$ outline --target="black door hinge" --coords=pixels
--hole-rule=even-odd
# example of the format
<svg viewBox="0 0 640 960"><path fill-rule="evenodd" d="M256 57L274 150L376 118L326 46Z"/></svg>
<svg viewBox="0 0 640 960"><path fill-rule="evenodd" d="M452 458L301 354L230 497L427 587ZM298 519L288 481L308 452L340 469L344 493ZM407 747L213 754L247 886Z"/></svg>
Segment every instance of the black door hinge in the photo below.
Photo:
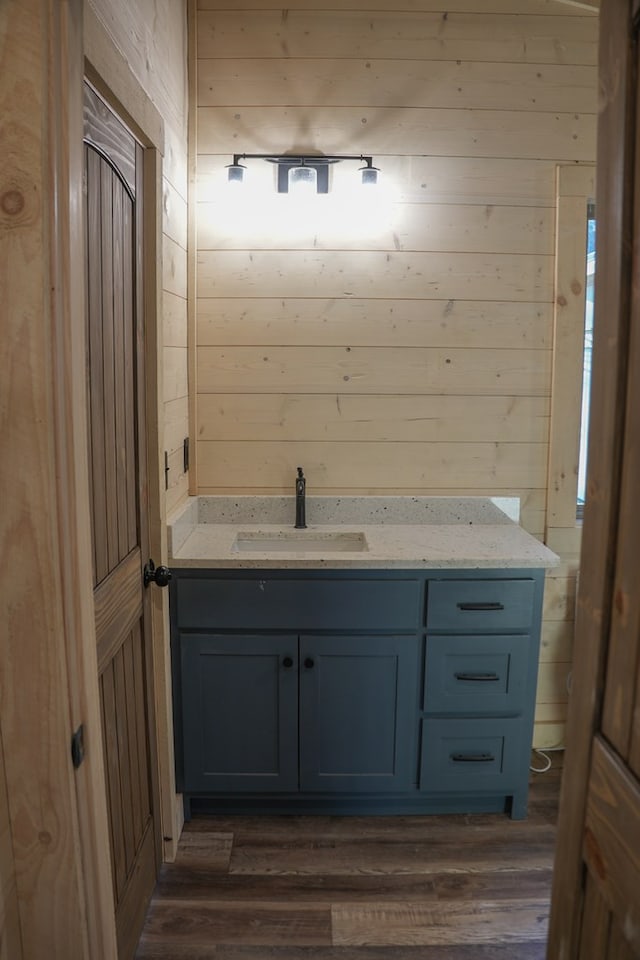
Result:
<svg viewBox="0 0 640 960"><path fill-rule="evenodd" d="M169 489L169 456L167 450L164 453L164 461L165 483L165 490Z"/></svg>
<svg viewBox="0 0 640 960"><path fill-rule="evenodd" d="M183 472L186 473L189 471L189 437L185 437L183 441Z"/></svg>

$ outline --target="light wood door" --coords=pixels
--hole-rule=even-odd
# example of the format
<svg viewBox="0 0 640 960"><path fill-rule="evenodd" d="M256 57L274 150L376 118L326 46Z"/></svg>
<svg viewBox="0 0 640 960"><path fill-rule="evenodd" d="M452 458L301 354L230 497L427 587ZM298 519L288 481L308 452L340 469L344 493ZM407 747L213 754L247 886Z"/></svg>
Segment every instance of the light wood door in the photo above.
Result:
<svg viewBox="0 0 640 960"><path fill-rule="evenodd" d="M133 957L159 864L154 775L155 770L149 630L142 567L148 555L146 509L143 337L141 290L142 150L129 132L87 84L85 90L86 264L90 474L96 626L113 885L120 960Z"/></svg>
<svg viewBox="0 0 640 960"><path fill-rule="evenodd" d="M603 0L601 12L600 75L601 105L598 156L597 203L597 261L591 439L589 445L589 473L566 762L563 781L548 957L552 960L627 960L640 957L640 332L640 84L638 57L640 34L640 0Z"/></svg>

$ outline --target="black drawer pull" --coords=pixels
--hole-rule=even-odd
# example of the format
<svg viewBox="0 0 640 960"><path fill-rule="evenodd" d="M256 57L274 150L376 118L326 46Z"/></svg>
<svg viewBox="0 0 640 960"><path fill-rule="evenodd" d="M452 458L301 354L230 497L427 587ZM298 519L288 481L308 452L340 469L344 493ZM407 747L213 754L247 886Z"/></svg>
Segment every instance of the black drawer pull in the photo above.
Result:
<svg viewBox="0 0 640 960"><path fill-rule="evenodd" d="M498 681L500 678L498 674L494 673L465 673L462 672L453 674L456 680L467 681Z"/></svg>
<svg viewBox="0 0 640 960"><path fill-rule="evenodd" d="M458 609L462 611L474 611L478 612L495 611L501 611L505 609L504 604L497 602L462 602L457 604Z"/></svg>
<svg viewBox="0 0 640 960"><path fill-rule="evenodd" d="M451 754L450 759L455 762L494 762L496 758L490 754Z"/></svg>
<svg viewBox="0 0 640 960"><path fill-rule="evenodd" d="M288 669L292 667L294 662L292 657L286 655L283 659L282 663L284 668Z"/></svg>

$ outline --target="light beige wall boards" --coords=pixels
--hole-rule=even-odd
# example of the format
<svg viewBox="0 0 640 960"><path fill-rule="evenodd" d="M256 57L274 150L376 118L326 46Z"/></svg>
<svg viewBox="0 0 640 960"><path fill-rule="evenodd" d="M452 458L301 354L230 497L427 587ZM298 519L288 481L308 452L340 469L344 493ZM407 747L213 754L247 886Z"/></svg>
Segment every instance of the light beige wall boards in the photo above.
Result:
<svg viewBox="0 0 640 960"><path fill-rule="evenodd" d="M310 493L498 494L521 497L523 526L540 538L545 533L553 340L555 175L557 164L593 162L595 154L597 16L581 7L542 0L461 0L445 7L439 0L415 0L396 12L385 2L296 0L285 10L269 1L199 0L197 19L197 477L199 493L276 493L292 491L295 466L304 465ZM375 234L347 230L339 220L293 227L278 217L247 219L240 230L218 193L221 172L235 152L369 153L398 193L386 228ZM561 740L572 631L575 556L548 588L539 689L537 742L551 745ZM256 171L270 191L269 171Z"/></svg>

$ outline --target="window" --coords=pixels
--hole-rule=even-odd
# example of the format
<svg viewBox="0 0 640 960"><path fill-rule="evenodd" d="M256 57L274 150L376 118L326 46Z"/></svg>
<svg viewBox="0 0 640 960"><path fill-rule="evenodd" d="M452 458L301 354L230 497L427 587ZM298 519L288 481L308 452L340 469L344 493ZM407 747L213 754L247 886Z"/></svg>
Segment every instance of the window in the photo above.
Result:
<svg viewBox="0 0 640 960"><path fill-rule="evenodd" d="M577 495L577 516L582 519L586 494L586 478L591 376L591 364L593 340L594 286L596 255L596 233L595 204L589 203L587 209L586 266L584 333L583 362L582 397Z"/></svg>
<svg viewBox="0 0 640 960"><path fill-rule="evenodd" d="M587 296L593 301L593 264L595 260L595 221L592 200L595 195L595 165L558 165L556 172L555 274L554 278L552 362L548 476L545 519L545 542L564 557L578 558L580 551L582 524L578 516L578 499L584 499L584 466L580 472L581 437L585 438L584 449L586 453L587 424L582 428L582 385L585 372L585 320L587 313L592 317L592 309L586 306ZM588 356L587 374L590 378L590 356L592 320L587 337ZM586 266L586 246L594 251L590 270ZM584 392L588 411L589 387Z"/></svg>

